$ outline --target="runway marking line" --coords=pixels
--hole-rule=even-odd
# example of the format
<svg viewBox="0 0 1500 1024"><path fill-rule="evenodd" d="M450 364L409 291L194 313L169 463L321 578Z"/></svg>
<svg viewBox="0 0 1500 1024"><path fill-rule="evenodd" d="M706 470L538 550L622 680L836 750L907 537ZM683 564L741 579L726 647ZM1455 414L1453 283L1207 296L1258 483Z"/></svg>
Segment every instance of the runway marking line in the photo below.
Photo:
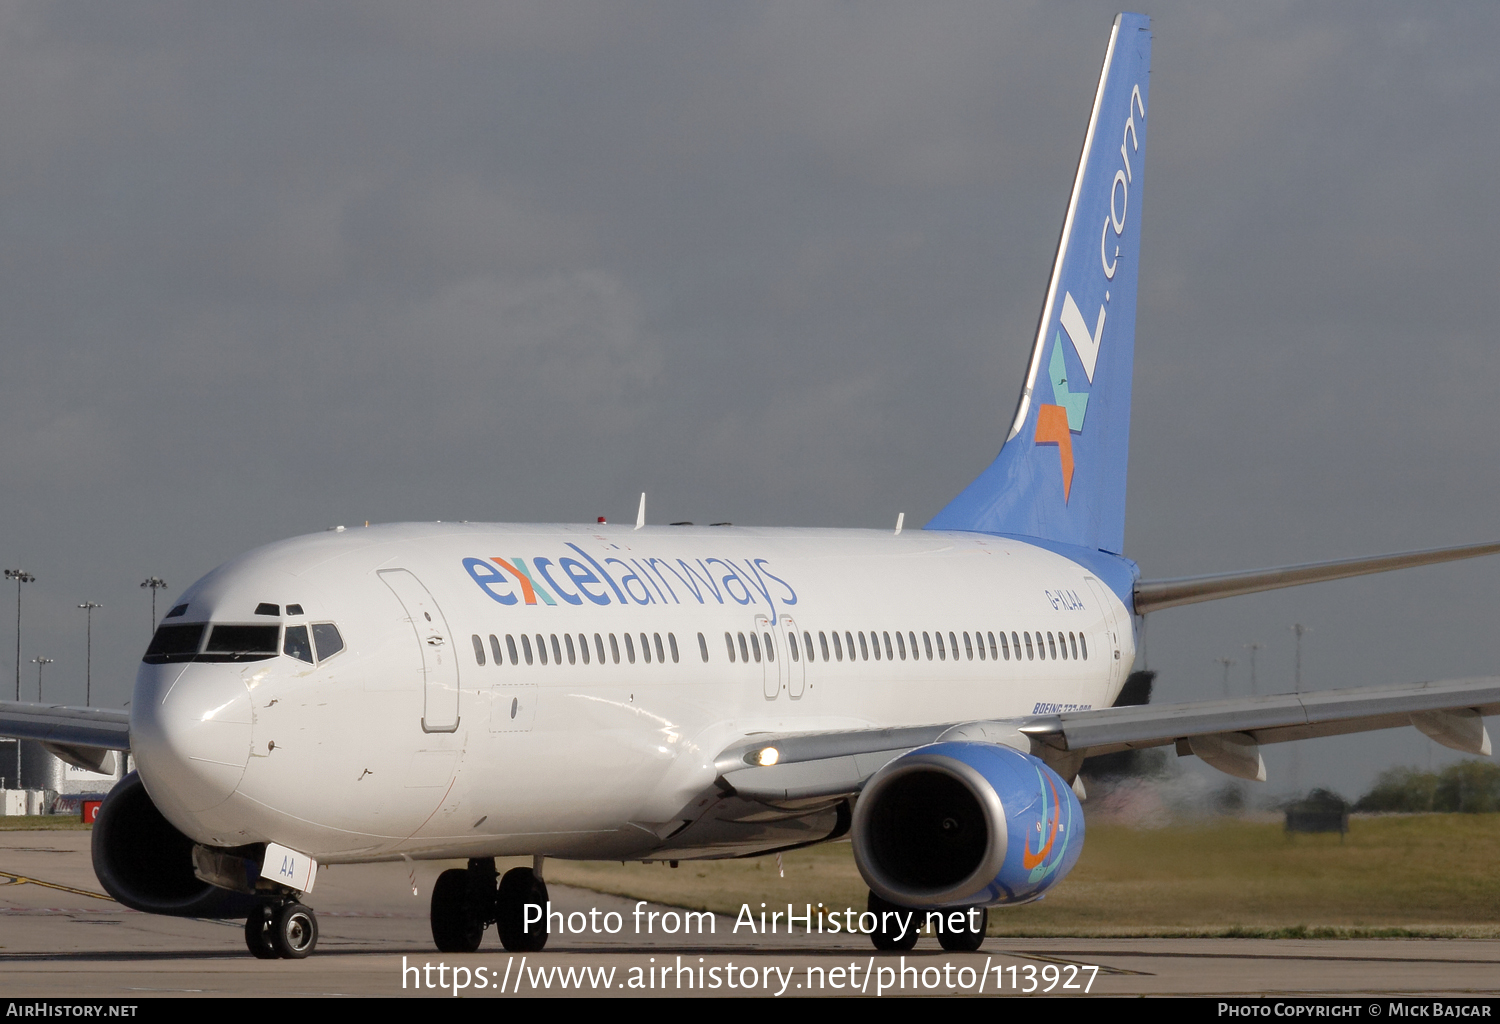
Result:
<svg viewBox="0 0 1500 1024"><path fill-rule="evenodd" d="M1479 966L1500 964L1500 960L1488 959L1458 959L1426 957L1354 956L1307 955L1284 953L1265 954L1242 952L1196 952L1121 950L1100 951L1084 950L1076 953L1081 955L1177 958L1196 958L1351 962L1394 963L1469 964ZM1033 954L1017 953L1019 957ZM1324 941L1345 941L1341 940L1319 940Z"/></svg>
<svg viewBox="0 0 1500 1024"><path fill-rule="evenodd" d="M105 894L38 879L6 871L0 870L0 886L10 885L33 884L43 887L76 895L89 897L114 902L113 898Z"/></svg>
<svg viewBox="0 0 1500 1024"><path fill-rule="evenodd" d="M1096 967L1100 973L1110 975L1151 976L1156 976L1153 972L1138 971L1095 964L1048 955L1012 950L1001 950L1002 954L1035 961L1062 965Z"/></svg>

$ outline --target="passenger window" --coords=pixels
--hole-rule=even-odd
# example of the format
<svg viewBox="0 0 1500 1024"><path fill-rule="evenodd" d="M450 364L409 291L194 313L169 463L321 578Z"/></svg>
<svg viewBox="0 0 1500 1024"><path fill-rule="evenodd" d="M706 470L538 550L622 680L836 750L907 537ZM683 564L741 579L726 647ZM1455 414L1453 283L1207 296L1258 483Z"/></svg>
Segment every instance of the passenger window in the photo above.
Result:
<svg viewBox="0 0 1500 1024"><path fill-rule="evenodd" d="M285 631L283 647L283 653L308 663L314 663L313 652L306 626L288 626Z"/></svg>
<svg viewBox="0 0 1500 1024"><path fill-rule="evenodd" d="M981 632L976 630L974 636L975 644L980 661L986 660L986 652L985 648L984 637Z"/></svg>
<svg viewBox="0 0 1500 1024"><path fill-rule="evenodd" d="M906 644L903 636L898 629L896 633L896 644L898 651L901 660L906 660L907 656Z"/></svg>
<svg viewBox="0 0 1500 1024"><path fill-rule="evenodd" d="M550 635L553 663L560 666L562 663L562 653L558 637L555 633Z"/></svg>
<svg viewBox="0 0 1500 1024"><path fill-rule="evenodd" d="M578 634L578 644L582 660L585 665L590 664L590 649L587 634Z"/></svg>
<svg viewBox="0 0 1500 1024"><path fill-rule="evenodd" d="M480 666L484 666L486 662L484 646L482 639L479 635L475 634L471 636L476 662ZM287 632L289 638L291 630L290 627Z"/></svg>
<svg viewBox="0 0 1500 1024"><path fill-rule="evenodd" d="M536 633L535 637L537 654L540 664L545 665L549 665L545 636Z"/></svg>
<svg viewBox="0 0 1500 1024"><path fill-rule="evenodd" d="M1032 637L1030 632L1024 633L1027 656L1027 660L1034 660L1034 656L1032 642Z"/></svg>
<svg viewBox="0 0 1500 1024"><path fill-rule="evenodd" d="M881 649L879 635L873 630L869 632L870 647L872 647L875 660L881 660ZM861 636L862 640L864 636L862 632Z"/></svg>
<svg viewBox="0 0 1500 1024"><path fill-rule="evenodd" d="M974 653L969 632L965 631L963 634L964 647L966 652L967 660L974 661Z"/></svg>
<svg viewBox="0 0 1500 1024"><path fill-rule="evenodd" d="M748 664L751 660L745 634L740 631L737 636L741 661ZM759 657L757 653L755 661L759 662Z"/></svg>
<svg viewBox="0 0 1500 1024"><path fill-rule="evenodd" d="M623 635L627 660L629 664L634 664L636 659L632 636L628 632Z"/></svg>
<svg viewBox="0 0 1500 1024"><path fill-rule="evenodd" d="M797 637L794 631L788 631L787 636L788 637L789 651L792 661L796 662L800 660Z"/></svg>
<svg viewBox="0 0 1500 1024"><path fill-rule="evenodd" d="M999 660L999 652L996 643L995 633L991 631L987 633L991 660Z"/></svg>
<svg viewBox="0 0 1500 1024"><path fill-rule="evenodd" d="M959 657L959 652L958 641L956 635L950 631L949 636L949 646L953 660L957 661Z"/></svg>
<svg viewBox="0 0 1500 1024"><path fill-rule="evenodd" d="M1086 634L1079 633L1079 640L1082 656L1084 660L1088 660L1088 655L1086 639Z"/></svg>
<svg viewBox="0 0 1500 1024"><path fill-rule="evenodd" d="M933 648L930 634L924 630L923 637L923 643L927 660L934 660Z"/></svg>
<svg viewBox="0 0 1500 1024"><path fill-rule="evenodd" d="M725 636L726 645L728 653L728 659L733 664L736 660L734 641L730 633L726 631Z"/></svg>
<svg viewBox="0 0 1500 1024"><path fill-rule="evenodd" d="M660 633L653 633L653 641L658 663L665 663L665 654L662 639Z"/></svg>
<svg viewBox="0 0 1500 1024"><path fill-rule="evenodd" d="M1015 659L1019 661L1021 658L1021 642L1017 633L1013 630L1010 635L1013 648L1015 652Z"/></svg>
<svg viewBox="0 0 1500 1024"><path fill-rule="evenodd" d="M649 665L652 661L651 648L647 635L644 633L639 634L640 639L641 653L644 662Z"/></svg>
<svg viewBox="0 0 1500 1024"><path fill-rule="evenodd" d="M618 641L615 634L611 633L609 638L612 660L614 664L619 664L621 659Z"/></svg>
<svg viewBox="0 0 1500 1024"><path fill-rule="evenodd" d="M679 653L677 643L675 639L675 635L669 632L668 637L669 645L671 653L672 661L675 664L679 663Z"/></svg>
<svg viewBox="0 0 1500 1024"><path fill-rule="evenodd" d="M510 662L513 666L519 664L516 644L513 635L507 634L506 641L506 645L509 656ZM530 664L530 656L528 650L527 659L527 663Z"/></svg>
<svg viewBox="0 0 1500 1024"><path fill-rule="evenodd" d="M708 646L704 634L700 632L697 635L702 663L707 663L709 660L709 655ZM730 648L732 653L732 644ZM728 639L727 633L725 638Z"/></svg>
<svg viewBox="0 0 1500 1024"><path fill-rule="evenodd" d="M937 632L936 635L938 656L940 660L946 660L946 651L943 638L941 632Z"/></svg>
<svg viewBox="0 0 1500 1024"><path fill-rule="evenodd" d="M571 634L565 634L564 638L568 661L570 665L576 664L576 652L573 638Z"/></svg>
<svg viewBox="0 0 1500 1024"><path fill-rule="evenodd" d="M504 664L504 660L498 637L494 634L489 634L489 640L490 648L493 656L493 660L497 667Z"/></svg>
<svg viewBox="0 0 1500 1024"><path fill-rule="evenodd" d="M833 644L836 660L841 662L844 658L843 646L841 642L839 634L835 631L833 634Z"/></svg>
<svg viewBox="0 0 1500 1024"><path fill-rule="evenodd" d="M820 630L819 639L819 646L821 650L823 662L830 662L828 640L826 632ZM835 634L835 646L837 646L837 634Z"/></svg>
<svg viewBox="0 0 1500 1024"><path fill-rule="evenodd" d="M761 652L758 635L752 632L749 636L751 648L755 662L761 662Z"/></svg>
<svg viewBox="0 0 1500 1024"><path fill-rule="evenodd" d="M909 631L907 635L909 643L911 660L919 660L919 650L915 632Z"/></svg>
<svg viewBox="0 0 1500 1024"><path fill-rule="evenodd" d="M869 661L869 653L865 635L862 631L858 636L859 640L859 646L861 653L861 660L865 661Z"/></svg>
<svg viewBox="0 0 1500 1024"><path fill-rule="evenodd" d="M1047 643L1050 656L1055 660L1057 657L1056 647L1053 633L1049 630L1047 633Z"/></svg>
<svg viewBox="0 0 1500 1024"><path fill-rule="evenodd" d="M1004 660L1011 660L1010 646L1006 634L1003 630L999 633L1000 644ZM1019 658L1019 649L1016 654Z"/></svg>
<svg viewBox="0 0 1500 1024"><path fill-rule="evenodd" d="M1078 657L1077 639L1074 633L1070 632L1069 635L1069 643L1072 653L1072 657L1076 660Z"/></svg>
<svg viewBox="0 0 1500 1024"><path fill-rule="evenodd" d="M894 657L890 634L887 630L881 633L887 661L888 660L894 660Z"/></svg>
<svg viewBox="0 0 1500 1024"><path fill-rule="evenodd" d="M324 661L343 650L345 646L338 628L332 623L316 623L311 626L314 645L319 662Z"/></svg>
<svg viewBox="0 0 1500 1024"><path fill-rule="evenodd" d="M522 633L521 640L525 663L529 666L533 664L533 652L530 639L528 635Z"/></svg>
<svg viewBox="0 0 1500 1024"><path fill-rule="evenodd" d="M804 647L807 659L810 663L815 660L814 648L810 632L804 631L803 635Z"/></svg>
<svg viewBox="0 0 1500 1024"><path fill-rule="evenodd" d="M855 644L852 633L847 630L844 634L845 644L848 654L848 658L851 662L855 661Z"/></svg>
<svg viewBox="0 0 1500 1024"><path fill-rule="evenodd" d="M769 632L763 633L765 650L766 662L774 662L775 656L773 640L772 636Z"/></svg>

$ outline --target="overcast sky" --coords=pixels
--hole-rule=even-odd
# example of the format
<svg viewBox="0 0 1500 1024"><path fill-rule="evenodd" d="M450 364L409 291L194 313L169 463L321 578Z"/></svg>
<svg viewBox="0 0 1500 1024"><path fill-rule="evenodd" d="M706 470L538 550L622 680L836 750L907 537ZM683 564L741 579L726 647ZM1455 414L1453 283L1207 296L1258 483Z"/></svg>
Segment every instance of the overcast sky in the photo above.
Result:
<svg viewBox="0 0 1500 1024"><path fill-rule="evenodd" d="M165 577L170 598L227 557L289 535L371 520L583 521L630 517L644 489L652 520L875 527L924 522L989 462L1009 425L1114 10L1098 3L544 3L0 4L0 561L38 574L24 594L23 692L35 698L35 655L48 655L45 697L80 704L84 682L84 601L95 601L95 703L122 706L150 629L146 575ZM1500 537L1500 348L1495 341L1500 8L1491 3L1156 3L1126 550L1152 578L1427 547ZM1309 689L1494 673L1500 663L1500 561L1485 559L1154 614L1147 635L1160 701L1220 695L1228 656L1232 692L1249 693L1249 643L1254 642L1260 691L1292 688L1292 623L1306 623L1303 678ZM1407 729L1304 744L1295 776L1285 749L1267 752L1273 790L1327 783L1357 796L1385 766L1445 764L1457 756Z"/></svg>

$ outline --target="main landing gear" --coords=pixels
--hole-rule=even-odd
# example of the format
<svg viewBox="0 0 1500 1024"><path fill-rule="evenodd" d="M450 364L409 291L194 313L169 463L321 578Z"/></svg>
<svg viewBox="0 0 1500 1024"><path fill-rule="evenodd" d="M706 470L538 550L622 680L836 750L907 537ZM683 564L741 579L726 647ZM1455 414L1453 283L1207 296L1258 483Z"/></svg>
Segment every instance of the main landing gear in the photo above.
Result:
<svg viewBox="0 0 1500 1024"><path fill-rule="evenodd" d="M247 948L258 959L304 959L315 949L318 937L318 926L315 914L311 909L290 898L283 902L263 902L246 918L245 933Z"/></svg>
<svg viewBox="0 0 1500 1024"><path fill-rule="evenodd" d="M493 859L471 858L466 869L450 869L440 875L433 889L431 905L431 925L434 942L441 952L473 952L478 949L488 924L495 923L504 947L511 952L537 952L545 946L548 935L545 914L549 896L541 872L543 858L536 857L533 868L514 868L500 878Z"/></svg>
<svg viewBox="0 0 1500 1024"><path fill-rule="evenodd" d="M902 952L912 949L918 940L920 930L928 921L928 912L896 906L870 891L866 910L876 915L877 927L869 936L876 950ZM950 908L933 914L941 914L932 918L940 945L949 952L973 952L980 948L985 937L988 918L988 908ZM955 921L955 914L962 915Z"/></svg>

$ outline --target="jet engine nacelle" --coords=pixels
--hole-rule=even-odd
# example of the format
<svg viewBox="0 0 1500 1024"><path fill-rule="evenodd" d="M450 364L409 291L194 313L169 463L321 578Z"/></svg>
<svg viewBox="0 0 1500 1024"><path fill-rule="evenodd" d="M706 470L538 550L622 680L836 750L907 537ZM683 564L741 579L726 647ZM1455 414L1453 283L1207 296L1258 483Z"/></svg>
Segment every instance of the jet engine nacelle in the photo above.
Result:
<svg viewBox="0 0 1500 1024"><path fill-rule="evenodd" d="M253 898L202 882L193 871L193 841L170 824L153 803L137 773L132 772L113 788L100 808L90 839L94 873L105 890L123 905L142 912L187 917L245 917L256 904Z"/></svg>
<svg viewBox="0 0 1500 1024"><path fill-rule="evenodd" d="M895 759L873 776L858 799L851 829L856 865L874 893L895 905L914 908L1016 904L1034 900L1068 873L1078 860L1085 834L1082 810L1072 788L1040 759L1006 746L974 742L941 742L915 749Z"/></svg>

